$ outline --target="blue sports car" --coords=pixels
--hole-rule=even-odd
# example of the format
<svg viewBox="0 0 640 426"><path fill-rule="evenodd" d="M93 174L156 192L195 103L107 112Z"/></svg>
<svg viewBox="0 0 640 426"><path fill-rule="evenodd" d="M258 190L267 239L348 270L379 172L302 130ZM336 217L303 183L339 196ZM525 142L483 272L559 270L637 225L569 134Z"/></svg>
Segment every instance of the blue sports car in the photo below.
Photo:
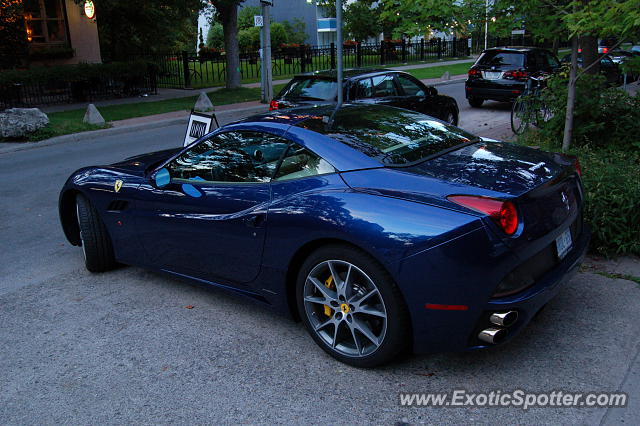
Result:
<svg viewBox="0 0 640 426"><path fill-rule="evenodd" d="M389 361L402 352L452 351L489 347L511 339L550 300L582 261L590 236L582 220L583 195L577 158L476 137L442 121L411 111L377 105L309 106L255 116L218 129L186 147L133 157L116 164L79 169L68 180L60 193L59 208L62 226L69 243L83 248L87 270L102 273L118 263L136 265L230 290L300 319L319 346L338 360L359 367L372 367Z"/></svg>

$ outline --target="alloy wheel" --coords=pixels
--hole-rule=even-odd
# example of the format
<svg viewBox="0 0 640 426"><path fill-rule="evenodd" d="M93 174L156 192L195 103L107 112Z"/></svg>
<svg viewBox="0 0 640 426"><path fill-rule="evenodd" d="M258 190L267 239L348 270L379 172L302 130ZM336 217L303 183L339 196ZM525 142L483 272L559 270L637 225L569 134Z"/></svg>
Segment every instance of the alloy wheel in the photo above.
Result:
<svg viewBox="0 0 640 426"><path fill-rule="evenodd" d="M326 260L316 265L307 275L304 286L303 295L305 313L314 331L326 345L338 353L351 357L363 357L373 354L383 343L387 329L387 311L379 289L371 278L357 266L342 260Z"/></svg>

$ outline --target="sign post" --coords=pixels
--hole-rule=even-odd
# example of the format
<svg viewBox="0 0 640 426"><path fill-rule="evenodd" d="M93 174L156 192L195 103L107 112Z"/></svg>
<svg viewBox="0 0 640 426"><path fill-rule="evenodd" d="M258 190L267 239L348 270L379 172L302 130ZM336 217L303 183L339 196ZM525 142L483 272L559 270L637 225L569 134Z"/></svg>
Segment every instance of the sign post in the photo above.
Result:
<svg viewBox="0 0 640 426"><path fill-rule="evenodd" d="M263 24L261 33L262 35L262 75L264 76L263 85L263 102L270 103L273 97L272 84L271 48L270 27L270 7L273 3L272 0L260 0L262 11L262 18Z"/></svg>
<svg viewBox="0 0 640 426"><path fill-rule="evenodd" d="M343 46L342 23L342 0L336 0L336 21L337 65L337 100L338 108L340 108L343 102Z"/></svg>

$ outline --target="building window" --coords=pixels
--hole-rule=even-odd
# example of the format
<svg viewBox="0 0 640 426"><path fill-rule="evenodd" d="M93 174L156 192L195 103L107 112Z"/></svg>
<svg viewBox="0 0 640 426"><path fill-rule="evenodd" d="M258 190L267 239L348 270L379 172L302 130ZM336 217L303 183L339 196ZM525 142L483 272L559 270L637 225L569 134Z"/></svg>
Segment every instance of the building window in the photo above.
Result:
<svg viewBox="0 0 640 426"><path fill-rule="evenodd" d="M65 21L65 15L63 7L62 0L25 0L24 5L25 21L28 43L39 44L65 44L67 40L67 35Z"/></svg>

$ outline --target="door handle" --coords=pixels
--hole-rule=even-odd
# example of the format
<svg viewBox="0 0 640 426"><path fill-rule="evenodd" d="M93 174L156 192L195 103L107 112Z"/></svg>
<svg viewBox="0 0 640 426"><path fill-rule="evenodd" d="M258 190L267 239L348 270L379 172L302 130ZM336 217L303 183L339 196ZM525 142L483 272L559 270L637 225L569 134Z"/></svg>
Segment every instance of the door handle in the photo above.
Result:
<svg viewBox="0 0 640 426"><path fill-rule="evenodd" d="M266 221L266 214L264 213L260 213L258 214L254 214L244 219L244 221L247 227L255 228L259 228L263 226Z"/></svg>

